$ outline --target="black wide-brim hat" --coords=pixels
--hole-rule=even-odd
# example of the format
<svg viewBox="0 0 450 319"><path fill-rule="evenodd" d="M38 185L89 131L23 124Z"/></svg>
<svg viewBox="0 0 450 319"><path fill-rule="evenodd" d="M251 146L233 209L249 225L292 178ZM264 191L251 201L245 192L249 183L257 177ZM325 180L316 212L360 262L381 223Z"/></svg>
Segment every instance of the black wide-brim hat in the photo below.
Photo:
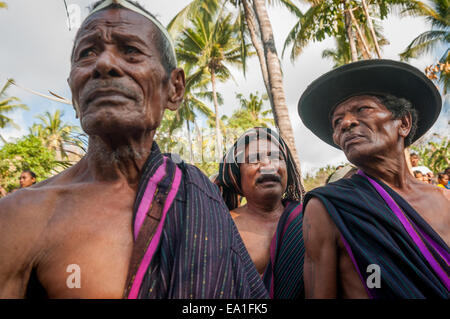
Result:
<svg viewBox="0 0 450 319"><path fill-rule="evenodd" d="M418 126L412 142L424 135L432 126L439 116L442 105L441 95L435 85L426 75L416 68L406 63L383 59L374 59L355 62L342 66L324 74L310 84L300 98L298 105L298 111L303 124L308 128L318 137L333 147L339 148L333 141L332 136L333 132L329 113L339 104L352 96L371 94L391 94L399 98L404 98L410 101L418 113Z"/></svg>

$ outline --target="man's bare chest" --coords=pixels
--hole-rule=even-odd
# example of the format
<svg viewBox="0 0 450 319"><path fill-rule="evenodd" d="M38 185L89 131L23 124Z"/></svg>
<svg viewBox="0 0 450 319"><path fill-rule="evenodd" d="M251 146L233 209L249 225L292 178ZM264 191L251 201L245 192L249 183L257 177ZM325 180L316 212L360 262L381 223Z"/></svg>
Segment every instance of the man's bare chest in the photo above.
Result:
<svg viewBox="0 0 450 319"><path fill-rule="evenodd" d="M437 194L427 194L425 193L419 196L404 195L404 198L414 209L444 241L450 247L450 202L444 197Z"/></svg>
<svg viewBox="0 0 450 319"><path fill-rule="evenodd" d="M66 200L70 205L59 205L55 207L57 211L49 222L39 243L40 249L36 262L36 272L38 279L50 298L118 298L122 297L133 245L132 228L132 201L128 198L113 198L99 194L94 196L85 195L84 199L79 198L75 200L71 199Z"/></svg>

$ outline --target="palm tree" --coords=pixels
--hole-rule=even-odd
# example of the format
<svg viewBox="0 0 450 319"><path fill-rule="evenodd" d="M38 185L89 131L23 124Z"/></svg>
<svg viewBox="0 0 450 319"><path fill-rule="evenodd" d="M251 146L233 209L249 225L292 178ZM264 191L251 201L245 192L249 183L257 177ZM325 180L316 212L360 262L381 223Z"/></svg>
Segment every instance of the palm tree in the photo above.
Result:
<svg viewBox="0 0 450 319"><path fill-rule="evenodd" d="M276 50L272 28L267 12L266 4L264 0L194 0L179 12L169 24L169 28L174 32L181 29L185 25L187 20L197 16L200 9L204 6L211 8L217 8L230 2L237 9L237 18L235 23L240 32L239 40L241 43L241 59L246 55L246 41L247 33L249 34L259 60L262 73L263 79L270 102L276 125L279 129L280 133L286 140L292 152L297 166L300 167L300 163L297 152L292 127L289 116L284 93L281 67ZM279 2L290 11L299 13L299 9L289 0L269 1L269 3ZM242 64L245 72L245 63Z"/></svg>
<svg viewBox="0 0 450 319"><path fill-rule="evenodd" d="M78 149L73 150L73 147L82 149L81 141L75 134L80 131L79 126L70 125L62 121L63 112L61 112L58 108L53 115L48 111L36 117L40 120L40 124L34 124L30 129L30 133L40 138L44 141L44 145L49 149L55 152L58 160L69 158L69 153L78 157L82 157Z"/></svg>
<svg viewBox="0 0 450 319"><path fill-rule="evenodd" d="M352 61L350 47L345 31L343 30L337 32L334 38L336 47L333 49L327 49L322 52L322 58L331 59L334 63L334 68L338 67L351 62ZM357 57L358 60L363 59L368 59L372 58L371 52L376 51L372 35L367 25L362 25L360 29L357 31L356 42L358 48ZM375 32L378 46L383 46L389 44L389 43L381 33L378 25L374 23ZM342 28L342 24L338 24L337 29ZM365 45L362 43L365 42Z"/></svg>
<svg viewBox="0 0 450 319"><path fill-rule="evenodd" d="M190 163L193 163L193 153L190 123L195 123L198 112L199 113L205 116L209 119L214 118L212 110L200 99L208 99L212 102L212 92L208 91L198 92L194 91L199 88L204 89L208 82L207 74L200 72L192 73L194 66L192 65L184 65L183 68L186 74L186 85L184 98L179 109L175 112L175 117L169 128L169 132L172 133L177 128L181 127L184 121L186 126L190 151L189 155ZM223 102L222 98L217 92L217 98L219 103Z"/></svg>
<svg viewBox="0 0 450 319"><path fill-rule="evenodd" d="M16 110L20 108L21 109L28 110L27 106L23 104L15 103L20 101L20 99L16 97L7 97L7 91L10 86L14 81L8 78L6 82L0 91L0 128L3 128L9 125L16 128L20 128L11 118L6 116L5 114ZM4 141L3 137L0 138Z"/></svg>
<svg viewBox="0 0 450 319"><path fill-rule="evenodd" d="M415 38L400 55L401 59L406 60L406 61L412 58L417 58L422 55L431 52L443 44L445 52L438 61L440 65L447 65L447 70L450 63L450 52L448 49L450 41L450 0L429 0L430 5L426 4L421 1L412 0L407 6L404 6L403 15L409 15L423 17L431 24L431 30L422 33ZM445 72L444 68L436 73L440 73L440 80L444 87L444 95L450 87L450 71Z"/></svg>
<svg viewBox="0 0 450 319"><path fill-rule="evenodd" d="M177 41L177 56L183 61L195 66L193 73L196 77L200 74L209 74L214 105L214 112L216 125L216 153L217 159L221 158L223 153L222 140L222 135L220 131L219 110L219 104L217 94L217 81L225 81L232 77L228 65L242 66L244 62L240 53L241 48L237 36L237 31L236 24L232 24L232 14L223 14L223 10L216 10L219 12L212 12L204 8L199 15L192 20L192 26L185 28Z"/></svg>
<svg viewBox="0 0 450 319"><path fill-rule="evenodd" d="M237 98L241 107L233 113L231 117L228 120L228 124L230 127L241 128L244 130L254 127L267 127L270 125L274 125L274 121L272 117L267 117L271 114L271 110L264 110L264 101L268 100L268 96L264 94L261 98L257 91L256 94L250 93L249 98L244 97L243 94L236 94L236 98Z"/></svg>
<svg viewBox="0 0 450 319"><path fill-rule="evenodd" d="M381 59L380 46L387 44L388 42L381 33L381 27L374 22L371 16L376 15L383 19L387 14L387 3L403 3L405 0L375 1L371 8L365 0L359 4L355 1L341 0L326 1L308 0L311 6L304 14L298 13L298 21L291 30L285 42L283 50L283 54L288 46L292 45L290 57L293 62L298 57L309 42L314 41L322 41L327 37L331 37L335 38L337 47L336 50L326 50L323 54L324 57L332 57L337 66L353 61L372 58L374 53ZM376 11L374 5L379 6Z"/></svg>

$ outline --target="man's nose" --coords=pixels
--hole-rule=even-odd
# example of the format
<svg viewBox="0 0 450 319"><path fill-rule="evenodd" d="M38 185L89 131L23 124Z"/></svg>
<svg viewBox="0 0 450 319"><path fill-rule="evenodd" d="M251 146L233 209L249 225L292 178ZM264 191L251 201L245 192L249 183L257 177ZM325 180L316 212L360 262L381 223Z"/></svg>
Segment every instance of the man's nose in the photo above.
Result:
<svg viewBox="0 0 450 319"><path fill-rule="evenodd" d="M94 70L93 71L93 77L96 78L121 77L123 73L119 66L119 59L113 51L109 49L105 49L97 58Z"/></svg>
<svg viewBox="0 0 450 319"><path fill-rule="evenodd" d="M354 114L350 112L349 112L345 114L341 121L341 128L344 132L345 131L359 124L358 120Z"/></svg>

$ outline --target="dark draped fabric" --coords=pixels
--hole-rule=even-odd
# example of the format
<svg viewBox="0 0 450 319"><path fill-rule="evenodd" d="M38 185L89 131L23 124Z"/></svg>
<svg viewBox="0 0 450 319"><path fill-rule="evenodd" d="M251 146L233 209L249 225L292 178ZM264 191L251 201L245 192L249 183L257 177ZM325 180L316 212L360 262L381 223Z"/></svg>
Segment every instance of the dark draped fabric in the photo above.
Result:
<svg viewBox="0 0 450 319"><path fill-rule="evenodd" d="M263 277L264 283L269 292L271 298L276 299L304 299L304 293L303 271L304 253L304 246L302 229L303 219L301 202L293 201L284 201L285 209L278 223L277 229L271 244L270 259L269 263Z"/></svg>
<svg viewBox="0 0 450 319"><path fill-rule="evenodd" d="M349 179L344 179L313 190L306 194L304 208L312 197L316 197L322 202L344 239L344 243L357 264L357 269L370 298L450 298L450 294L444 283L430 265L405 229L401 222L365 177L355 174ZM435 242L445 254L450 253L450 249L442 239L404 199L387 185L372 177L395 201L428 248L444 270L449 275L449 266L438 250L433 248L431 241ZM379 265L381 272L381 288L367 288L366 279L373 273L366 269L371 264Z"/></svg>
<svg viewBox="0 0 450 319"><path fill-rule="evenodd" d="M162 155L155 142L150 155L145 164L134 208L134 225L139 208L144 201L149 201L147 191L155 184L154 197L159 201L172 202L166 213L162 213L162 229L159 235L155 234L151 239L134 232L137 247L156 247L142 280L138 285L138 298L184 298L188 299L213 298L267 298L268 294L246 250L241 238L217 187L209 181L196 167L181 162L176 165L169 154ZM130 276L136 281L136 270L130 266ZM141 256L144 251L134 251L132 259L136 260L136 255ZM150 198L150 208L157 204L154 199ZM177 183L177 170L181 175L181 182ZM175 189L175 197L171 200L171 192ZM138 259L138 264L145 262ZM131 294L126 297L132 298Z"/></svg>

